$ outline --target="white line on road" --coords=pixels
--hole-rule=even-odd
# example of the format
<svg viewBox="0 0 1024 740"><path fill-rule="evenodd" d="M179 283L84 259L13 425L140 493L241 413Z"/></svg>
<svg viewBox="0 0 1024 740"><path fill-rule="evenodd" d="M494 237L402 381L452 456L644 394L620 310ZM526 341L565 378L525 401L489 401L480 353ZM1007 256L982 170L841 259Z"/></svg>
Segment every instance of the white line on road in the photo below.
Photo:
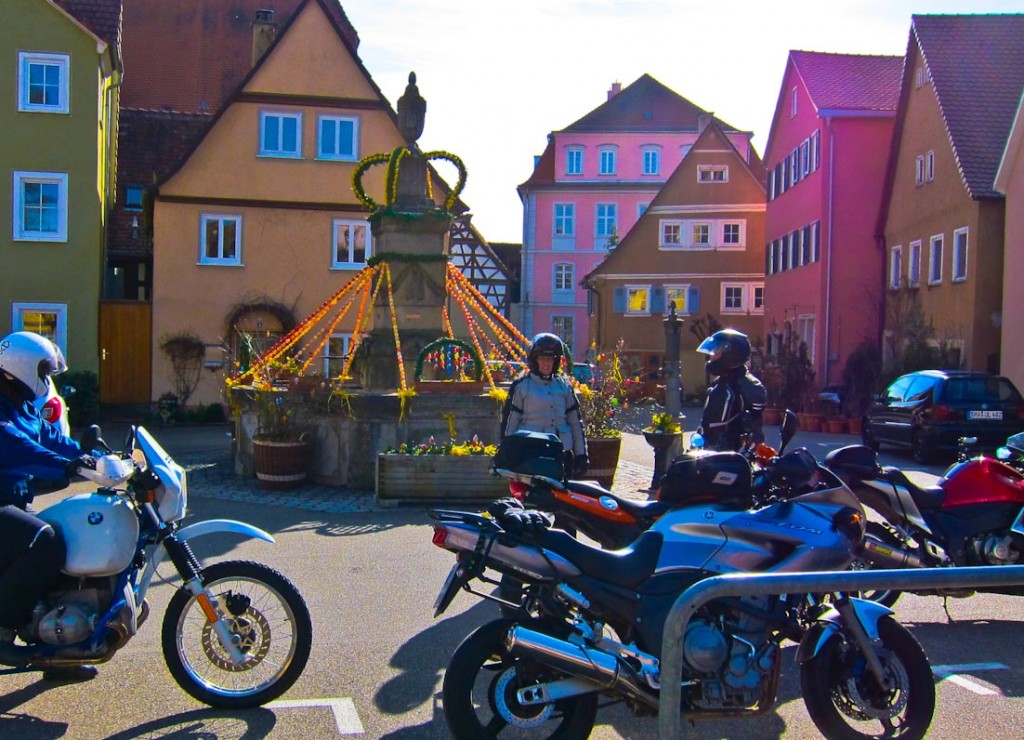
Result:
<svg viewBox="0 0 1024 740"><path fill-rule="evenodd" d="M286 700L279 700L268 703L265 708L275 709L321 708L325 707L330 709L334 715L339 735L352 735L363 734L364 730L355 708L353 700L349 698L327 698L325 699Z"/></svg>
<svg viewBox="0 0 1024 740"><path fill-rule="evenodd" d="M947 680L980 695L998 695L998 693L958 674L966 672L974 672L988 670L996 670L1009 669L1006 665L998 663L973 663L967 664L937 665L932 667L933 674L941 680Z"/></svg>

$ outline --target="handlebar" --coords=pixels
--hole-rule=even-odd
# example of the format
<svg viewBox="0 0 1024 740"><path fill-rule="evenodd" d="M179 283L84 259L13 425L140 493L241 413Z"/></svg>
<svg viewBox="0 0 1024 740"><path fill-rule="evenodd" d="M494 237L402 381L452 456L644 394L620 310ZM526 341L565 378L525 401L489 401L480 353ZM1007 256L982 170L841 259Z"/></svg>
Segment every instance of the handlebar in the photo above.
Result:
<svg viewBox="0 0 1024 740"><path fill-rule="evenodd" d="M115 454L108 454L97 459L96 469L79 468L78 474L87 479L101 486L108 487L115 487L125 483L135 474L135 465L133 460L123 458Z"/></svg>

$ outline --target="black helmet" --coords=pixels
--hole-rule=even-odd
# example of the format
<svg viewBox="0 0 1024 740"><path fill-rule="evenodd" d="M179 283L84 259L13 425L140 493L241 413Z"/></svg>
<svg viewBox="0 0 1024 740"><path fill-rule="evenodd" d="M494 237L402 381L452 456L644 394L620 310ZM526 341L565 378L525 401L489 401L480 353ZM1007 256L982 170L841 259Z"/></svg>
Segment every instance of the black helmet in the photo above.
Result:
<svg viewBox="0 0 1024 740"><path fill-rule="evenodd" d="M560 371L561 359L563 355L563 343L559 337L551 333L540 333L535 336L528 353L527 362L528 367L533 373L540 374L537 358L541 356L551 356L555 358L554 367L552 374L556 374Z"/></svg>
<svg viewBox="0 0 1024 740"><path fill-rule="evenodd" d="M751 354L751 345L746 335L734 329L725 329L717 332L708 337L698 346L697 351L709 355L710 359L706 364L706 368L709 373L716 376L733 369L737 369L744 366Z"/></svg>

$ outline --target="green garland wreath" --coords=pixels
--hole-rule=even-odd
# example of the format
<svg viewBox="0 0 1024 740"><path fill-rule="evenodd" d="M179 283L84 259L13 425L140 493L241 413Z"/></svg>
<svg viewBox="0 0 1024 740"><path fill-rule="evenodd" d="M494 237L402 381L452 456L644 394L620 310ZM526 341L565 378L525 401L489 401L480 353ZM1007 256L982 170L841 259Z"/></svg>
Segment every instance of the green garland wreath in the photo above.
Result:
<svg viewBox="0 0 1024 740"><path fill-rule="evenodd" d="M427 344L418 354L415 369L414 380L419 381L422 375L424 360L433 351L449 346L455 347L465 352L472 358L474 369L473 376L475 380L480 380L483 372L483 362L475 347L463 340L447 337L442 337Z"/></svg>
<svg viewBox="0 0 1024 740"><path fill-rule="evenodd" d="M362 184L362 178L372 166L387 163L385 190L386 206L393 205L397 197L397 186L401 161L412 153L406 146L399 146L390 153L379 153L368 156L361 160L353 172L352 181L352 189L358 200L371 211L381 210L382 206L372 199L366 192ZM450 191L444 203L444 212L450 212L465 186L467 175L466 167L459 157L447 151L437 150L422 154L426 160L445 160L455 166L459 174L457 183Z"/></svg>

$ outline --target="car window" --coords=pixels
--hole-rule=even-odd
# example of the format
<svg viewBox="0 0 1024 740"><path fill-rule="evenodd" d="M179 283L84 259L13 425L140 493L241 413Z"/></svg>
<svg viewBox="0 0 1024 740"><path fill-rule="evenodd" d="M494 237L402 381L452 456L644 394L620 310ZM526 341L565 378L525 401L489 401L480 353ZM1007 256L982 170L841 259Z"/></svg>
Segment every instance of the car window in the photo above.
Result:
<svg viewBox="0 0 1024 740"><path fill-rule="evenodd" d="M902 401L908 388L916 376L908 375L900 378L890 385L886 392L887 399L891 401Z"/></svg>
<svg viewBox="0 0 1024 740"><path fill-rule="evenodd" d="M930 376L922 375L915 378L904 395L907 402L917 402L927 400L939 379Z"/></svg>
<svg viewBox="0 0 1024 740"><path fill-rule="evenodd" d="M942 392L943 401L949 403L994 403L1019 400L1021 395L1007 378L995 376L989 377L977 376L952 378L948 379Z"/></svg>

